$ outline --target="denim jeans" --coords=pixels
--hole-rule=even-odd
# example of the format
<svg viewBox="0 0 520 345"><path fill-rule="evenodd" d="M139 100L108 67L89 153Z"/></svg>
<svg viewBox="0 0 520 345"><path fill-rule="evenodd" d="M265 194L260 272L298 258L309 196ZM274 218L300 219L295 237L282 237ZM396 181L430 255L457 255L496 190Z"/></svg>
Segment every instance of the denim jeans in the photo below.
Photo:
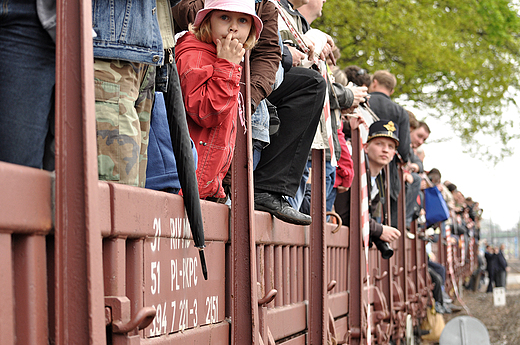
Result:
<svg viewBox="0 0 520 345"><path fill-rule="evenodd" d="M288 197L287 200L294 209L299 210L304 200L305 194L306 186L309 176L309 167L311 167L311 162L309 161L305 167L300 182L298 189L294 197ZM309 202L310 205L310 199L308 202ZM310 210L309 213L310 215Z"/></svg>
<svg viewBox="0 0 520 345"><path fill-rule="evenodd" d="M331 165L330 161L326 161L326 210L327 212L332 211L332 208L334 204L337 193L337 191L334 187L336 174L336 168Z"/></svg>
<svg viewBox="0 0 520 345"><path fill-rule="evenodd" d="M257 166L260 160L261 156L261 149L259 149L255 147L253 147L253 170L256 169Z"/></svg>
<svg viewBox="0 0 520 345"><path fill-rule="evenodd" d="M309 176L309 170L312 166L312 161L309 160L304 170L300 184L297 192L294 198L290 197L286 198L292 207L306 214L310 214L310 208L303 210L301 208L305 198L308 197L305 192ZM337 190L334 188L336 172L336 168L332 166L330 161L326 161L325 170L325 174L326 204L326 212L331 211L335 201L337 193ZM311 205L310 204L310 200L307 200L307 204ZM330 216L326 218L329 220Z"/></svg>
<svg viewBox="0 0 520 345"><path fill-rule="evenodd" d="M44 155L49 145L53 133L54 109L55 61L55 45L48 33L43 29L36 12L36 0L24 0L16 1L0 0L2 3L0 7L0 74L1 78L0 89L0 160L12 163L38 168L43 168ZM53 162L46 168L53 169Z"/></svg>

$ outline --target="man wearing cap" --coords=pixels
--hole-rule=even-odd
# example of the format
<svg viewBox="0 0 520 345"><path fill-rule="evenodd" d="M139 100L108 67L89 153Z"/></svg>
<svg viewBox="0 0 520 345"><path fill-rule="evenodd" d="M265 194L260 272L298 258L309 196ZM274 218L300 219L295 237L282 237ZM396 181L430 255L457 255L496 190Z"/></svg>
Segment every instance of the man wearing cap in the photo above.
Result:
<svg viewBox="0 0 520 345"><path fill-rule="evenodd" d="M370 200L369 204L370 222L370 235L372 239L378 238L386 242L390 242L396 240L400 235L400 231L395 228L377 223L375 219L376 214L380 215L380 201L385 191L384 178L380 172L392 160L399 145L398 129L393 121L384 120L375 122L370 126L367 141L364 146L366 161L366 170L368 193ZM349 192L338 194L335 205L336 212L340 215L344 224L350 224L350 190Z"/></svg>

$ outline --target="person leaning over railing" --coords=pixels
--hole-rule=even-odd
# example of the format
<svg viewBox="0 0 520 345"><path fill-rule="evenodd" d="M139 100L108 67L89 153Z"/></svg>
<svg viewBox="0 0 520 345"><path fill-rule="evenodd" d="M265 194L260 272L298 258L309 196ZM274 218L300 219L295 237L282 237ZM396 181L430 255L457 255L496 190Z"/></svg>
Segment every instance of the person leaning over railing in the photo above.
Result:
<svg viewBox="0 0 520 345"><path fill-rule="evenodd" d="M231 164L237 134L240 82L242 71L240 64L246 51L253 47L263 28L262 20L255 14L254 0L206 0L204 8L198 11L194 22L189 31L180 35L177 42L175 59L178 69L190 135L195 143L199 157L197 171L197 179L200 197L205 199L214 200L226 197L222 182Z"/></svg>
<svg viewBox="0 0 520 345"><path fill-rule="evenodd" d="M314 56L312 46L306 55L294 48L295 41L291 41L292 45L284 44L290 52L292 60L292 66L289 70L285 70L284 81L267 98L276 108L281 123L277 134L271 137L271 143L262 150L260 160L254 172L255 200L255 209L268 212L280 219L292 223L306 225L311 223L311 217L300 212L289 204L286 197L294 197L299 187L307 159L322 110L327 89L325 80L317 71L299 66L304 56L312 60ZM297 9L304 3L300 1L280 1L281 12L301 24L306 22ZM279 16L278 21L282 38L285 44L286 37L282 31L283 18Z"/></svg>
<svg viewBox="0 0 520 345"><path fill-rule="evenodd" d="M268 212L280 219L287 222L304 225L311 224L312 218L292 208L285 198L295 194L298 186L321 112L321 107L326 91L325 82L319 73L313 70L301 68L291 68L294 62L301 61L296 50L288 55L284 53L282 63L294 60L285 64L284 80L275 91L272 87L281 57L277 29L278 21L274 4L266 0L256 0L257 15L264 21L264 27L274 27L274 31L264 29L257 46L251 53L251 79L261 81L271 80L269 85L264 82L252 84L252 95L255 95L254 87L262 86L263 94L275 106L280 122L277 134L270 137L270 144L262 150L260 159L254 173L255 199L255 209ZM193 12L203 1L182 0L173 10L176 25L180 28L192 20ZM273 57L272 52L279 54ZM255 103L260 100L252 99ZM264 88L266 84L270 90ZM271 66L266 66L266 61Z"/></svg>
<svg viewBox="0 0 520 345"><path fill-rule="evenodd" d="M334 203L338 193L344 193L350 188L353 181L354 175L353 163L348 143L347 142L344 131L344 126L349 123L347 115L351 113L354 109L350 108L351 109L340 109L339 127L337 131L337 135L341 150L338 161L338 164L336 168L334 182ZM344 85L348 85L349 81L345 72L335 65L333 69L335 80L335 82Z"/></svg>
<svg viewBox="0 0 520 345"><path fill-rule="evenodd" d="M329 84L329 97L332 121L331 121L334 146L337 162L337 166L333 167L330 162L331 158L330 149L325 149L326 169L326 212L332 211L337 194L345 192L350 188L354 176L353 163L343 129L343 119L346 115L341 114L349 114L358 107L360 103L365 101L366 91L361 90L353 93L353 102L348 92L353 92L346 85L350 87L352 83L346 83L346 78L343 71L338 68L332 68L335 79L334 83ZM305 192L299 211L310 215L311 210L310 206L311 198L311 185L309 175L309 171L312 162L310 153L306 169L301 181L306 181Z"/></svg>
<svg viewBox="0 0 520 345"><path fill-rule="evenodd" d="M466 197L466 202L468 213L468 215L474 224L473 225L474 237L477 242L480 238L480 223L483 210L479 208L479 202L475 201L470 197Z"/></svg>
<svg viewBox="0 0 520 345"><path fill-rule="evenodd" d="M381 120L389 120L399 127L399 138L400 142L398 152L405 165L408 161L410 146L409 117L405 109L391 100L390 96L393 94L397 81L394 75L388 71L384 70L380 70L373 73L372 77L372 81L369 87L370 101L370 107ZM392 226L397 227L398 218L397 217L397 202L401 186L398 173L398 157L396 156L389 166L390 180L390 198L391 220Z"/></svg>
<svg viewBox="0 0 520 345"><path fill-rule="evenodd" d="M335 79L335 75L327 71L319 70L324 74L328 75L329 104L330 110L329 120L331 129L332 146L330 148L326 110L323 111L313 143L312 149L325 149L325 180L326 202L326 211L331 211L336 197L335 180L337 163L340 159L342 150L339 142L338 131L340 120L340 111L358 107L360 103L364 103L367 96L367 86L354 87L352 83L343 84ZM314 53L316 57L320 57L326 64L322 63L321 68L325 69L338 70L335 62L340 58L340 51L335 45L331 36L319 30L311 28L313 21L322 15L324 0L311 0L297 8L302 17L301 33L303 38L309 40L314 47ZM295 198L288 198L291 205L302 212L310 215L310 195L309 170L312 164L312 154L309 152L309 160L304 171L300 185ZM282 26L282 33L288 38L292 37L290 33L286 33L286 26Z"/></svg>
<svg viewBox="0 0 520 345"><path fill-rule="evenodd" d="M421 208L417 202L417 199L420 193L421 175L424 171L422 160L415 154L415 150L420 147L429 135L429 128L426 136L423 136L424 126L428 126L423 122L419 122L411 111L406 110L408 114L410 123L410 128L411 148L409 152L408 162L404 168L404 174L403 178L406 183L405 188L406 193L405 218L407 230L409 231L411 222L419 217ZM412 236L408 231L407 235ZM420 138L420 140L415 140L416 138Z"/></svg>
<svg viewBox="0 0 520 345"><path fill-rule="evenodd" d="M453 220L453 227L452 234L458 241L460 236L469 234L469 230L468 225L471 225L468 221L467 212L466 198L461 191L457 189L452 193L454 197L456 203L455 212L456 216Z"/></svg>
<svg viewBox="0 0 520 345"><path fill-rule="evenodd" d="M369 203L370 225L370 236L371 242L375 242L377 247L382 253L384 258L389 258L391 255L391 250L383 242L391 242L397 239L401 234L399 230L393 227L381 224L376 221L376 217L380 217L384 215L381 209L381 200L384 196L386 190L384 177L382 173L383 168L393 159L396 149L399 144L398 129L392 121L383 120L374 122L370 127L367 142L364 144L366 173ZM338 194L335 204L335 210L340 216L344 224L350 225L350 197L351 190ZM351 127L356 129L359 124L353 125L353 120L351 120Z"/></svg>
<svg viewBox="0 0 520 345"><path fill-rule="evenodd" d="M256 44L250 54L250 82L252 114L251 121L253 144L253 159L255 167L260 157L259 153L263 147L270 143L270 131L276 132L276 127L272 122L277 119L270 119L266 97L283 81L283 70L281 63L283 57L290 57L289 53L281 55L281 46L278 34L277 12L274 4L267 0L256 0L255 5L256 14L262 19L264 27ZM195 20L196 13L204 7L204 0L182 0L171 9L174 18L175 32L181 32L187 29L189 24ZM292 61L285 61L286 68L290 68ZM224 182L229 183L227 177Z"/></svg>

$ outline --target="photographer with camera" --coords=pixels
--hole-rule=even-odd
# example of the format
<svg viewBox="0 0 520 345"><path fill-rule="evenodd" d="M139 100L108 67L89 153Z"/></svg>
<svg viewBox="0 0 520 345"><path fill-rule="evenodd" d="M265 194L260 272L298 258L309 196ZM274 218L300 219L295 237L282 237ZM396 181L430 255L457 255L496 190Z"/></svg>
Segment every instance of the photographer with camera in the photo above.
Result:
<svg viewBox="0 0 520 345"><path fill-rule="evenodd" d="M392 121L384 120L375 122L370 126L367 141L364 145L366 166L367 183L369 200L370 226L370 239L376 246L381 253L383 258L388 259L393 255L393 251L388 243L397 239L401 234L398 229L377 222L375 218L382 218L383 213L380 200L384 197L385 190L385 179L382 173L382 169L392 160L399 144L398 129ZM342 219L343 224L350 224L350 190L345 193L340 193L336 198L335 209Z"/></svg>

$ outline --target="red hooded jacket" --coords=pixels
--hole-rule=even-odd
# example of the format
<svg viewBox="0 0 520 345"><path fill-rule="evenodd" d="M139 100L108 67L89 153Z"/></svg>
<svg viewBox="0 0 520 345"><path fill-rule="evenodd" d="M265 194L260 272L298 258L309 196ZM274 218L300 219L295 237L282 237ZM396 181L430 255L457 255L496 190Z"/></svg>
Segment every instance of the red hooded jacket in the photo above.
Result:
<svg viewBox="0 0 520 345"><path fill-rule="evenodd" d="M205 198L209 196L216 197L224 197L225 193L222 187L222 180L228 171L232 158L236 139L239 84L241 76L241 66L225 59L217 58L215 44L200 42L192 33L188 32L179 39L175 48L175 55L187 117L187 121L190 135L195 144L198 155L197 178L200 197Z"/></svg>
<svg viewBox="0 0 520 345"><path fill-rule="evenodd" d="M338 139L341 147L341 153L336 170L336 175L334 187L342 186L349 189L353 181L354 175L353 163L347 143L343 131L343 123L344 122L340 121L340 126L337 131L338 135Z"/></svg>

